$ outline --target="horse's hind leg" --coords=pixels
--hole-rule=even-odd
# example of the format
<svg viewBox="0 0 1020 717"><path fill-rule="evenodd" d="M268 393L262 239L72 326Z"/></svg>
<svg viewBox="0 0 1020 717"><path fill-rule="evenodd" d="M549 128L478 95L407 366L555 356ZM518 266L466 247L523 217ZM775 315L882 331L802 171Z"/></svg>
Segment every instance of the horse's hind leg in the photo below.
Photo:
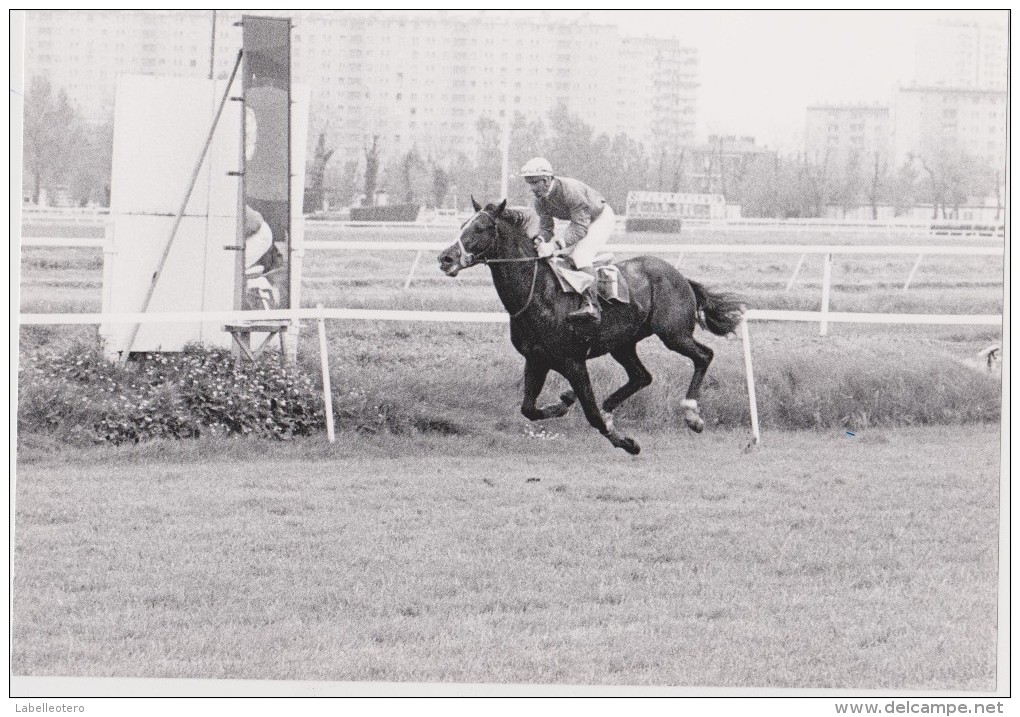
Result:
<svg viewBox="0 0 1020 717"><path fill-rule="evenodd" d="M603 403L603 410L610 413L625 400L634 394L652 383L652 376L640 361L636 351L636 342L619 348L611 353L614 359L621 364L627 373L628 379L627 383L612 393Z"/></svg>
<svg viewBox="0 0 1020 717"><path fill-rule="evenodd" d="M690 333L682 336L668 335L659 335L667 347L691 359L694 364L694 371L684 400L681 405L684 409L684 420L691 429L699 433L704 429L704 422L700 415L697 402L702 382L714 355L712 349L696 341Z"/></svg>
<svg viewBox="0 0 1020 717"><path fill-rule="evenodd" d="M547 365L528 359L526 362L524 378L524 396L521 408L522 414L530 420L534 421L564 416L574 401L573 392L566 392L561 395L559 403L551 404L538 408L536 402L541 392L550 369Z"/></svg>
<svg viewBox="0 0 1020 717"><path fill-rule="evenodd" d="M568 380L589 423L607 438L613 446L621 448L633 455L640 453L640 447L634 440L619 433L614 429L611 414L604 414L600 411L591 385L590 378L586 365L583 361L569 363L558 369L563 376Z"/></svg>

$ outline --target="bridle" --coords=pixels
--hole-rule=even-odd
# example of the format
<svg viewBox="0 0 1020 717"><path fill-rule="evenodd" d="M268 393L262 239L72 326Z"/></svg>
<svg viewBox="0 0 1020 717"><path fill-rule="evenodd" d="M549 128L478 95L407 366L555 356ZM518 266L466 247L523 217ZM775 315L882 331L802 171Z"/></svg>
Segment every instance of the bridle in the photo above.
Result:
<svg viewBox="0 0 1020 717"><path fill-rule="evenodd" d="M457 243L460 253L459 262L462 268L467 268L476 264L517 263L532 262L534 267L531 285L528 297L523 307L516 312L511 314L511 319L517 318L529 307L533 299L536 286L539 257L503 258L487 258L482 255L477 256L467 251L462 239L463 230L457 237ZM486 214L493 222L493 228L497 242L499 238L498 222L490 215ZM484 210L480 210L463 224L462 228L468 225L481 214L485 214Z"/></svg>

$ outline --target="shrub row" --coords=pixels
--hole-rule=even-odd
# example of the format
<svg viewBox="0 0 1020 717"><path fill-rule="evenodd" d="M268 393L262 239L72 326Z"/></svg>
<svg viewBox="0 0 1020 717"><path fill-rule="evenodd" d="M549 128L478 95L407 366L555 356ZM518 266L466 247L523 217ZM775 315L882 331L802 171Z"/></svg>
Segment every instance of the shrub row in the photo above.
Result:
<svg viewBox="0 0 1020 717"><path fill-rule="evenodd" d="M310 350L303 351L297 367L284 370L271 360L238 370L227 351L192 347L180 354L156 354L124 369L105 361L95 341L81 340L75 348L60 350L41 342L21 353L19 431L50 434L77 442L97 440L117 443L163 437L184 438L206 435L248 435L284 438L322 431L323 423L317 361ZM755 376L760 422L765 429L848 429L999 421L1001 414L1001 381L998 375L967 368L939 353L923 351L901 352L881 336L840 348L829 338L822 353L790 337L757 343ZM522 361L515 353L498 351L504 337L435 337L425 331L423 336L384 332L371 343L334 342L333 413L338 431L397 434L427 433L468 434L524 429L531 425L519 415ZM626 401L617 411L618 420L648 429L683 426L681 402L690 376L690 365L669 351L646 349L645 362L655 379L652 385ZM740 352L721 345L701 391L701 413L709 426L740 429L750 425L745 377ZM592 363L593 386L602 398L624 381L621 369L605 358ZM541 400L547 402L567 386L559 377L551 377ZM584 424L578 409L565 425Z"/></svg>
<svg viewBox="0 0 1020 717"><path fill-rule="evenodd" d="M109 362L95 345L80 345L68 351L41 351L23 358L19 371L19 432L52 432L77 442L88 440L122 443L157 438L189 438L204 435L250 435L283 438L311 434L322 426L321 395L309 379L270 360L237 368L229 351L192 346L180 353L153 353L123 368Z"/></svg>

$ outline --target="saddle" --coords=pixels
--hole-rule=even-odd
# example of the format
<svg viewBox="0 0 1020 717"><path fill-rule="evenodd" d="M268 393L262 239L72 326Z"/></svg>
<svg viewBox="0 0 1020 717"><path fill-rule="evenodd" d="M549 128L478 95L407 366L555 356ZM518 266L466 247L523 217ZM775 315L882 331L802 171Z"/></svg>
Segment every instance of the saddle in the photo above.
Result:
<svg viewBox="0 0 1020 717"><path fill-rule="evenodd" d="M612 254L597 255L593 263L596 275L598 295L602 301L615 301L625 304L630 303L629 289L625 277L614 264L610 263L613 258ZM577 270L569 259L563 256L555 256L548 259L563 291L567 293L581 293L590 285L592 278L588 272Z"/></svg>

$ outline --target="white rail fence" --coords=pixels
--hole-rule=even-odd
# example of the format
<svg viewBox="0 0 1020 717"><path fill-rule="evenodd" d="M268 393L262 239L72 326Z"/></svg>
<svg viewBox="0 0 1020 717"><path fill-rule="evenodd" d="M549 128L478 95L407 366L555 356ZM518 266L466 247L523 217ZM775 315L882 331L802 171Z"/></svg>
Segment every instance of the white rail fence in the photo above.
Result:
<svg viewBox="0 0 1020 717"><path fill-rule="evenodd" d="M917 256L902 287L903 292L907 292L925 255L978 256L1004 257L1004 247L995 246L857 245L713 244L686 244L679 246L668 244L610 244L605 247L606 252L625 254L676 254L678 267L685 256L692 254L798 254L799 258L786 286L787 293L792 289L808 254L823 254L823 273L821 285L820 335L827 335L834 255L886 255ZM403 285L404 290L410 287L421 260L426 252L438 252L449 246L448 242L342 240L338 241L304 241L302 248L309 251L415 252L414 259ZM26 237L21 240L24 246L47 247L105 247L105 240L101 238Z"/></svg>
<svg viewBox="0 0 1020 717"><path fill-rule="evenodd" d="M604 251L622 254L677 254L676 266L689 254L798 254L799 258L785 289L788 293L792 288L808 254L824 254L822 288L822 310L827 311L831 282L833 255L899 255L916 256L915 261L902 287L902 291L907 292L925 255L988 256L1004 257L1004 248L997 246L928 246L924 245L902 246L789 245L771 244L684 244L680 246L665 244L607 244ZM410 287L420 262L425 252L444 250L450 244L435 242L407 242L345 241L305 241L302 247L310 251L385 251L416 252L411 267L403 285L405 289Z"/></svg>
<svg viewBox="0 0 1020 717"><path fill-rule="evenodd" d="M921 239L944 237L967 239L1005 239L1005 224L960 220L906 221L862 221L811 219L768 219L748 218L711 222L688 221L681 233L696 232L747 232L768 233L775 232L829 234L858 234L897 237L915 237ZM310 220L305 222L306 232L355 230L368 228L381 231L414 229L429 231L454 231L467 217L436 216L413 222L358 222L347 220ZM615 234L624 234L626 230L626 216L616 216Z"/></svg>
<svg viewBox="0 0 1020 717"><path fill-rule="evenodd" d="M326 319L342 320L465 323L509 323L509 316L502 312L473 312L374 310L325 308L320 305L315 308L263 311L188 312L146 313L19 314L20 324L26 326L51 325L92 325L104 323L124 323L128 324L289 320L296 324L302 320L318 321L323 375L323 401L327 410L326 427L330 442L334 441L327 352L324 324ZM758 310L748 310L740 328L746 377L753 443L758 444L761 439L753 370L750 333L748 327L749 321L817 321L894 324L1002 326L1002 315L877 314L832 312L823 317L821 312Z"/></svg>

